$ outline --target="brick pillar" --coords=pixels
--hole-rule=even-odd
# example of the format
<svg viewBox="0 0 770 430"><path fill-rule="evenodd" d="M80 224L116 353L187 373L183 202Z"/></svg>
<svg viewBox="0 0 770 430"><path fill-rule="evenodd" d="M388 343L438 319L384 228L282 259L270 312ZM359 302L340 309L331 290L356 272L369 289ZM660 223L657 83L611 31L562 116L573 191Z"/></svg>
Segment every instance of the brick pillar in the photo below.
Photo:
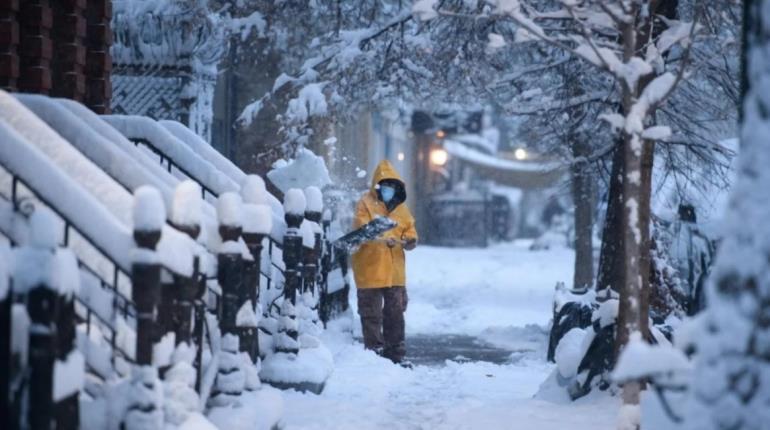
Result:
<svg viewBox="0 0 770 430"><path fill-rule="evenodd" d="M18 13L19 9L19 0L0 0L0 88L10 91L16 90L19 73L19 59L18 55L19 33Z"/></svg>
<svg viewBox="0 0 770 430"><path fill-rule="evenodd" d="M18 52L20 59L20 77L17 84L19 91L34 93L49 94L52 86L51 65L51 60L53 56L53 47L51 37L51 32L53 25L53 16L49 0L23 0L20 5L19 19L20 25L20 44Z"/></svg>
<svg viewBox="0 0 770 430"><path fill-rule="evenodd" d="M110 24L112 16L112 0L87 0L87 27L86 44L87 48L86 69L86 105L95 112L101 114L110 114L112 87L110 77L112 69L112 59L109 51L113 41L113 36Z"/></svg>
<svg viewBox="0 0 770 430"><path fill-rule="evenodd" d="M51 92L53 96L68 98L81 102L85 100L86 86L85 76L86 54L85 42L86 34L86 24L85 11L87 4L87 0L57 0L52 4L54 24L52 35L54 47L56 54L52 61L53 86Z"/></svg>

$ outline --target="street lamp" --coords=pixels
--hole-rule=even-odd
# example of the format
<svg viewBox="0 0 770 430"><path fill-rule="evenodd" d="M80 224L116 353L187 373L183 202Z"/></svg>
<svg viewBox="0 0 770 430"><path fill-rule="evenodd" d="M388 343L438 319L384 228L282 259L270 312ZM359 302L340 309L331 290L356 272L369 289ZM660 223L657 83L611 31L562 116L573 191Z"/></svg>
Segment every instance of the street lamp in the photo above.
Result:
<svg viewBox="0 0 770 430"><path fill-rule="evenodd" d="M439 167L443 167L447 162L449 157L447 151L442 148L435 148L430 151L430 160L431 164Z"/></svg>
<svg viewBox="0 0 770 430"><path fill-rule="evenodd" d="M514 157L518 160L524 160L526 159L528 155L526 150L522 148L517 148L514 152Z"/></svg>

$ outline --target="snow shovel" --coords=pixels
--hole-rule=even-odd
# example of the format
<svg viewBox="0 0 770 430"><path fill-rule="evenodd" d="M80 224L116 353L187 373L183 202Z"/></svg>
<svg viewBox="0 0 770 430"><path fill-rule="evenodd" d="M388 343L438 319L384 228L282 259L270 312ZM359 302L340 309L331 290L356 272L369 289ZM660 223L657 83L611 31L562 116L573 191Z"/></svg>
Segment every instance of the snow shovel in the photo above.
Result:
<svg viewBox="0 0 770 430"><path fill-rule="evenodd" d="M397 222L387 217L378 217L366 224L348 233L334 241L331 245L336 249L350 252L362 244L376 239L383 233L388 231L396 227Z"/></svg>

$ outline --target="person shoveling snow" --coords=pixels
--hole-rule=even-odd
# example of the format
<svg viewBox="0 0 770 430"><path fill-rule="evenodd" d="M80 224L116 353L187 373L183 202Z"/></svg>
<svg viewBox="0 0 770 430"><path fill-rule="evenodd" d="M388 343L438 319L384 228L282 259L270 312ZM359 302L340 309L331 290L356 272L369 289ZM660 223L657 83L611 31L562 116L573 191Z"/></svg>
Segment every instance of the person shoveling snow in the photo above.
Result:
<svg viewBox="0 0 770 430"><path fill-rule="evenodd" d="M363 244L352 254L352 267L357 287L358 307L361 320L365 348L370 349L398 364L409 365L403 361L406 351L404 314L407 304L405 269L405 250L411 250L416 247L418 237L413 217L405 203L406 193L403 181L390 162L384 159L377 167L373 175L371 189L361 198L357 204L353 228L357 229L380 217L386 217L396 222L396 226L382 234L379 238Z"/></svg>

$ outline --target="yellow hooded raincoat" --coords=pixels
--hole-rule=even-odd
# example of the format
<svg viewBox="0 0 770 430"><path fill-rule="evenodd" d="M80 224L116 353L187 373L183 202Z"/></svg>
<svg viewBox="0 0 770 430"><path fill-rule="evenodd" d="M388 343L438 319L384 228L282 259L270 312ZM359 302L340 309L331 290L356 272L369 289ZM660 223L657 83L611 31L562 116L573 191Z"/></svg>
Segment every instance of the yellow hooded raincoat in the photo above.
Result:
<svg viewBox="0 0 770 430"><path fill-rule="evenodd" d="M378 288L396 286L405 286L405 254L403 246L399 244L391 248L381 241L374 241L363 244L352 256L352 266L357 288ZM403 185L403 180L389 161L383 160L377 167L373 175L371 189L358 201L353 228L357 228L380 216L386 216L399 223L395 228L382 234L381 239L388 239L392 238L398 241L418 238L413 217L405 203L401 202L390 212L379 198L376 187L379 182L385 179L394 179L400 181Z"/></svg>

